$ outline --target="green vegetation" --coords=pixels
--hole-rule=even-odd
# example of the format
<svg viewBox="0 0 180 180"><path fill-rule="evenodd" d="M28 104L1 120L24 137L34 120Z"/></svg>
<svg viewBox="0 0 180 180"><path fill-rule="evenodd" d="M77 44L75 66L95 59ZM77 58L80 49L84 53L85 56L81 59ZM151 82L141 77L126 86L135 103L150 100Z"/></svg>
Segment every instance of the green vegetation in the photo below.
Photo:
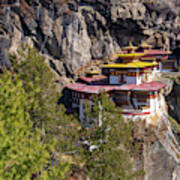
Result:
<svg viewBox="0 0 180 180"><path fill-rule="evenodd" d="M20 52L22 59L18 64L16 63L14 67L14 71L18 74L18 78L22 80L24 89L31 98L34 98L34 103L31 103L30 113L32 121L39 127L47 127L46 123L48 123L54 121L58 117L56 113L58 107L57 104L58 99L60 96L57 92L54 85L53 78L53 74L50 70L48 66L44 61L44 59L40 56L38 54L35 50L27 47L25 51L21 50ZM17 60L12 58L11 58L14 63Z"/></svg>
<svg viewBox="0 0 180 180"><path fill-rule="evenodd" d="M132 155L136 152L137 148L133 147L133 140L131 134L133 130L133 125L129 122L125 123L120 113L121 110L115 106L115 103L111 102L107 94L102 93L99 97L95 99L93 108L88 108L88 104L86 102L86 112L89 123L93 121L96 122L91 124L90 129L85 126L81 129L81 135L85 142L87 142L86 148L83 148L82 154L84 157L84 166L85 170L90 178L91 179L95 179L102 180L106 179L111 180L119 179L126 180L134 179L138 174L141 174L141 172L133 172L133 166Z"/></svg>
<svg viewBox="0 0 180 180"><path fill-rule="evenodd" d="M169 115L169 119L172 126L174 130L178 133L180 133L180 126L177 122L173 117Z"/></svg>
<svg viewBox="0 0 180 180"><path fill-rule="evenodd" d="M28 94L24 90L22 85L22 81L15 75L12 76L8 71L6 73L0 76L0 83L1 87L0 92L0 179L12 180L13 179L17 180L26 179L31 179L33 175L38 177L40 179L47 179L52 177L52 179L57 176L64 178L64 174L60 170L62 167L66 172L67 166L65 163L60 166L57 170L55 166L53 167L49 166L49 163L52 158L53 147L48 144L43 143L41 139L40 130L37 128L33 128L33 124L31 120L30 116L28 112L31 107L29 105L29 100L32 104L34 99L29 99Z"/></svg>
<svg viewBox="0 0 180 180"><path fill-rule="evenodd" d="M169 79L173 81L177 80L176 79L176 77L166 75L165 77L164 75L164 77Z"/></svg>
<svg viewBox="0 0 180 180"><path fill-rule="evenodd" d="M100 96L95 98L93 109L86 104L86 121L88 120L89 124L80 124L75 116L66 115L65 108L61 105L56 105L60 96L54 85L54 77L48 66L42 57L33 49L27 47L19 52L20 56L11 56L11 60L13 64L13 68L7 72L7 70L2 73L0 79L0 134L1 132L0 141L0 179L25 179L29 180L33 178L36 179L67 179L75 171L82 170L85 175L95 180L115 180L119 179L126 180L131 180L140 173L133 172L133 156L137 148L133 146L133 140L131 134L134 126L129 122L125 123L120 114L120 109L116 108L114 104L109 99L103 92Z"/></svg>

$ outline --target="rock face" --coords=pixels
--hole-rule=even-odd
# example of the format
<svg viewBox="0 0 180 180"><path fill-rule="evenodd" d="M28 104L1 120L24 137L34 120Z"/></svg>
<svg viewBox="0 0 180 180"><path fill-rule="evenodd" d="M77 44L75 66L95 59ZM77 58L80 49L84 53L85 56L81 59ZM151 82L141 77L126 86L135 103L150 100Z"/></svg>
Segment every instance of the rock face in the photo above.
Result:
<svg viewBox="0 0 180 180"><path fill-rule="evenodd" d="M169 88L170 89L166 90L166 101L168 106L169 112L168 112L170 116L171 116L178 121L179 124L180 122L180 110L179 112L180 106L180 74L179 72L175 73L171 72L172 73L163 73L156 79L161 79L162 82L166 82L168 84ZM163 76L165 77L162 77Z"/></svg>
<svg viewBox="0 0 180 180"><path fill-rule="evenodd" d="M174 45L175 39L180 29L180 21L177 15L177 11L172 0L79 0L0 0L0 66L11 66L7 55L9 50L11 52L16 52L18 47L23 43L27 42L37 48L40 53L44 55L50 66L60 78L58 83L65 83L65 76L68 83L68 77L72 77L73 73L82 66L88 64L93 59L105 59L111 56L115 52L120 51L121 47L127 45L131 39L136 45L143 40L154 45L154 47L168 49ZM169 123L167 114L161 113L156 117L154 117L157 122L155 125L139 124L140 130L137 134L138 139L142 144L142 152L139 159L137 159L137 168L145 170L146 174L140 179L149 180L176 180L180 179L180 169L179 164L180 162L179 147L171 131L171 127ZM167 111L162 109L162 112ZM144 122L141 118L142 124Z"/></svg>
<svg viewBox="0 0 180 180"><path fill-rule="evenodd" d="M177 16L177 12L175 7L173 1L163 0L100 0L93 1L89 0L30 0L32 1L24 0L2 0L0 3L0 33L11 41L10 51L15 51L20 44L30 38L35 47L39 49L40 52L49 56L54 60L57 67L53 70L58 71L66 71L67 74L71 74L82 65L86 64L93 59L106 58L115 52L118 52L122 46L127 45L130 39L133 39L134 43L137 44L142 40L152 43L156 47L162 47L166 49L173 45L177 33L179 29L179 20ZM58 62L63 65L60 70L57 62Z"/></svg>
<svg viewBox="0 0 180 180"><path fill-rule="evenodd" d="M10 40L4 37L1 37L0 35L0 66L5 67L3 66L10 67L11 64L9 60L8 54L8 50L10 47Z"/></svg>
<svg viewBox="0 0 180 180"><path fill-rule="evenodd" d="M180 150L173 134L171 131L171 128L169 124L168 125L168 120L166 116L162 115L159 120L160 121L164 123L158 126L148 126L144 127L145 131L143 135L143 132L141 128L141 134L138 134L138 137L142 144L142 154L139 159L140 165L141 166L137 166L141 168L145 171L145 174L142 179L147 180L156 180L158 176L158 180L172 180L173 174L173 173L177 175L176 176L180 177L178 174L180 171L176 169L176 173L175 170L178 166L180 158ZM143 127L142 124L141 127Z"/></svg>
<svg viewBox="0 0 180 180"><path fill-rule="evenodd" d="M144 170L145 174L144 176L138 178L138 180L171 180L180 179L180 170L179 166L180 160L180 148L178 143L172 131L171 124L169 123L169 119L168 115L167 106L163 95L161 95L159 109L157 114L147 117L137 116L129 117L126 120L134 121L137 128L135 130L133 135L136 140L139 144L140 149L139 154L136 155L136 168L139 170Z"/></svg>
<svg viewBox="0 0 180 180"><path fill-rule="evenodd" d="M168 118L165 116L161 116L159 120L164 123L158 128L153 128L154 130L151 136L153 135L156 140L152 140L147 138L146 142L144 144L144 165L146 174L145 175L144 179L147 180L156 180L158 176L159 178L157 179L162 180L171 180L174 172L180 161L180 151L179 146L171 130L171 126L169 125L168 124ZM175 173L177 174L180 172L178 171ZM179 174L177 178L180 178Z"/></svg>

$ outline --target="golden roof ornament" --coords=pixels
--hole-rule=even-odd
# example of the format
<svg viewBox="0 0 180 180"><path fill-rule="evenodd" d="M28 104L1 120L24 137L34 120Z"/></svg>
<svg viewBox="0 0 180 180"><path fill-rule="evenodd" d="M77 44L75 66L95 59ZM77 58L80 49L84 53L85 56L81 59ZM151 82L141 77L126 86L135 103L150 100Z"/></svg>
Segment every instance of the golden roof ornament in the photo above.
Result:
<svg viewBox="0 0 180 180"><path fill-rule="evenodd" d="M167 52L170 56L172 53L172 51L168 50Z"/></svg>
<svg viewBox="0 0 180 180"><path fill-rule="evenodd" d="M127 62L132 61L137 61L138 59L138 62L140 58L146 54L144 53L130 53L128 54L117 54L117 56L123 60L126 60Z"/></svg>
<svg viewBox="0 0 180 180"><path fill-rule="evenodd" d="M148 49L152 48L152 45L150 45L144 42L143 42L138 46L144 49Z"/></svg>
<svg viewBox="0 0 180 180"><path fill-rule="evenodd" d="M138 49L138 47L133 45L132 41L130 39L129 44L130 45L125 47L122 49L128 51L128 53L132 53L133 52L137 49Z"/></svg>
<svg viewBox="0 0 180 180"><path fill-rule="evenodd" d="M91 76L99 75L101 73L99 68L95 66L90 66L92 67L89 67L86 73L86 75Z"/></svg>

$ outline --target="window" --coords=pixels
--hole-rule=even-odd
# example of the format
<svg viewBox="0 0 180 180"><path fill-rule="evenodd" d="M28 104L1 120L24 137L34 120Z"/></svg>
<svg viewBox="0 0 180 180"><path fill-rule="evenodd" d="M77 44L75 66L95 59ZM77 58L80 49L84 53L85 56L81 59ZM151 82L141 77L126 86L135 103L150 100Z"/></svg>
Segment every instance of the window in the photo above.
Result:
<svg viewBox="0 0 180 180"><path fill-rule="evenodd" d="M140 91L138 92L134 92L133 95L133 103L136 108L141 109L143 107L150 107L149 94L148 92L144 92Z"/></svg>
<svg viewBox="0 0 180 180"><path fill-rule="evenodd" d="M126 92L117 92L119 93L115 93L113 98L117 106L118 105L119 106L128 105L128 93Z"/></svg>
<svg viewBox="0 0 180 180"><path fill-rule="evenodd" d="M122 83L124 82L124 75L122 73L119 77L119 82Z"/></svg>

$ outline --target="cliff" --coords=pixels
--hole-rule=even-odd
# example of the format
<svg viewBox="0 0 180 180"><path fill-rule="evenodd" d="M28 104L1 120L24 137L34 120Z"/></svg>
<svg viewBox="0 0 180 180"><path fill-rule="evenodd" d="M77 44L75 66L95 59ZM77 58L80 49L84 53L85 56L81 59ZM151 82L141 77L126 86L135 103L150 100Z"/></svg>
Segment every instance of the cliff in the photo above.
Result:
<svg viewBox="0 0 180 180"><path fill-rule="evenodd" d="M1 38L5 37L7 42L1 41L1 50L2 52L9 47L11 52L16 50L19 45L29 39L30 42L42 53L49 56L48 60L52 67L60 76L64 75L70 75L81 66L88 63L93 59L106 58L119 51L121 46L126 45L131 38L136 45L143 40L151 43L156 47L162 47L166 49L173 47L175 39L179 29L179 19L177 16L177 11L172 1L162 0L151 1L149 0L100 0L93 1L89 0L32 0L31 1L25 0L4 0L0 2L0 30ZM7 58L1 58L1 61L7 61L3 63L8 65Z"/></svg>
<svg viewBox="0 0 180 180"><path fill-rule="evenodd" d="M10 66L11 64L8 58L8 52L17 52L18 47L26 42L38 49L57 76L57 81L61 88L73 75L77 71L83 66L85 66L97 59L106 59L118 51L132 39L135 44L139 44L142 40L151 43L154 47L168 49L174 47L176 37L179 32L180 27L179 20L173 1L165 0L69 0L10 0L1 0L0 5L0 66ZM149 119L141 118L133 119L139 126L134 136L142 145L141 152L137 159L137 168L145 170L145 175L140 179L149 180L176 180L180 179L180 152L179 145L173 133L172 126L169 121L168 111L162 96L162 108L156 116ZM178 82L172 82L172 78L166 78L164 81L169 85L167 91L167 100L170 113L177 119L180 117L178 109L179 107L179 87ZM159 78L163 81L164 76Z"/></svg>

